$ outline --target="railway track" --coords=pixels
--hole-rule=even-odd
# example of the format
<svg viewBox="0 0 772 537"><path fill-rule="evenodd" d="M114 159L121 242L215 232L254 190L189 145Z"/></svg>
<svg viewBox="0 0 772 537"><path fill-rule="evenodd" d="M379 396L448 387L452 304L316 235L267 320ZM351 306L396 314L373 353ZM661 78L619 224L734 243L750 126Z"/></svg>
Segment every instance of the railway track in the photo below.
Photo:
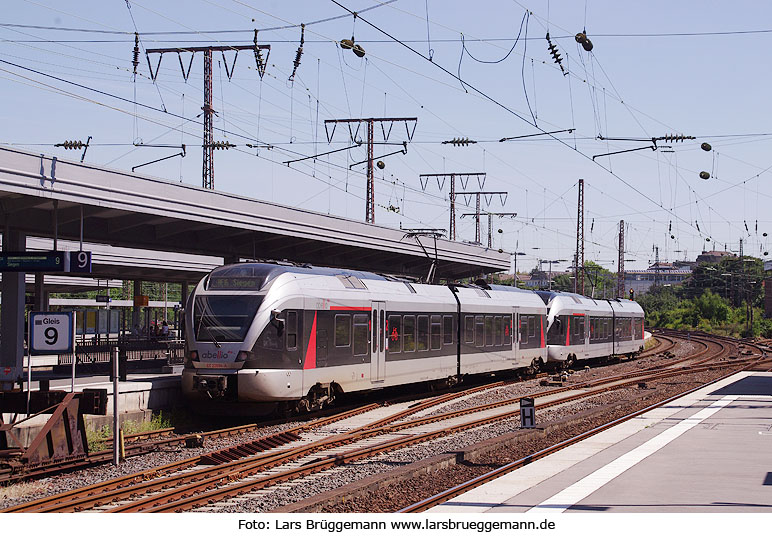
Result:
<svg viewBox="0 0 772 537"><path fill-rule="evenodd" d="M706 365L707 361L726 360L733 351L739 350L744 346L752 349L745 358L725 363L725 367L732 370L718 378L667 398L654 404L627 414L627 415L586 431L512 462L414 503L397 511L401 513L418 513L445 502L479 486L571 445L668 403L745 369L759 368L765 371L772 371L772 361L767 355L765 347L749 342L741 343L730 338L716 337L709 334L692 334L687 340L701 342L705 347L702 351L685 359L692 364L681 369L695 371L717 366ZM679 338L687 336L683 332L667 331L670 336ZM713 347L718 351L709 355L708 346ZM661 376L669 376L670 372L663 372L651 377Z"/></svg>
<svg viewBox="0 0 772 537"><path fill-rule="evenodd" d="M402 404L365 410L355 415L333 416L328 423L314 422L286 431L279 445L270 446L270 439L261 439L267 447L262 453L254 445L233 447L228 452L193 458L162 468L137 474L10 508L5 512L59 512L82 511L135 512L168 512L194 510L217 510L235 496L268 494L273 485L299 479L334 467L375 456L390 451L502 420L510 420L519 414L519 397L461 410L443 412L437 409L452 400L470 396L476 391L500 388L501 383L455 394L442 395L415 405ZM639 371L545 390L531 394L537 401L537 408L545 408L595 396L601 393L668 377L715 368L748 366L754 359L726 361L733 348L731 343L695 337L703 349L693 355ZM658 352L674 347L680 336L664 335ZM435 414L428 416L417 415L433 409Z"/></svg>

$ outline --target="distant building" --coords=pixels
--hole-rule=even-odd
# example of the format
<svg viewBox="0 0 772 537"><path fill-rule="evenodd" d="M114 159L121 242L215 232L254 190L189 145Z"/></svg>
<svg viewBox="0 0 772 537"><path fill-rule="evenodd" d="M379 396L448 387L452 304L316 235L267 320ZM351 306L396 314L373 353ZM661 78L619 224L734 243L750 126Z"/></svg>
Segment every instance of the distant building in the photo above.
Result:
<svg viewBox="0 0 772 537"><path fill-rule="evenodd" d="M726 251L717 251L704 251L697 257L696 262L697 264L706 263L718 263L722 259L726 257L737 257L733 253Z"/></svg>
<svg viewBox="0 0 772 537"><path fill-rule="evenodd" d="M655 285L667 286L680 285L684 281L691 276L691 268L675 268L675 264L660 262L659 264L655 264L644 270L625 270L625 293L629 293L631 288L636 296L648 292L651 287ZM684 267L680 263L678 267Z"/></svg>
<svg viewBox="0 0 772 537"><path fill-rule="evenodd" d="M526 288L535 289L547 288L549 285L549 273L542 271L534 271L530 274L526 275L518 275L519 280ZM558 273L553 273L553 279L556 274Z"/></svg>

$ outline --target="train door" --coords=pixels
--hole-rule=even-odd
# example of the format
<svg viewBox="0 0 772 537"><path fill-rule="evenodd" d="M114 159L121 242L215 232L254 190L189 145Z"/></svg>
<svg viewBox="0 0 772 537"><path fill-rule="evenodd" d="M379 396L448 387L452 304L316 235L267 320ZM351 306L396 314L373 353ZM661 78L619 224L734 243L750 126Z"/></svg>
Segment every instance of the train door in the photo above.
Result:
<svg viewBox="0 0 772 537"><path fill-rule="evenodd" d="M517 307L513 307L512 316L512 321L510 326L505 328L505 337L511 337L512 341L512 348L511 359L517 361L520 356L520 321Z"/></svg>
<svg viewBox="0 0 772 537"><path fill-rule="evenodd" d="M386 353L385 346L385 324L386 320L385 311L385 303L373 301L371 311L371 357L370 366L371 382L376 383L382 383L385 378L385 357Z"/></svg>

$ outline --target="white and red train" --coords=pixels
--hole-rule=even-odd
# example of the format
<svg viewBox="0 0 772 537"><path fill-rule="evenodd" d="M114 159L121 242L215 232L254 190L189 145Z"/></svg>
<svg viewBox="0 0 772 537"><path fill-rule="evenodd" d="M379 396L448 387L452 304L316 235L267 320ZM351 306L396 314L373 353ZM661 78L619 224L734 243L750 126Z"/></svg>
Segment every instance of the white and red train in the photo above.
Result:
<svg viewBox="0 0 772 537"><path fill-rule="evenodd" d="M643 309L630 300L599 300L568 293L534 292L505 286L435 285L413 283L373 273L327 268L259 263L242 263L217 268L198 283L186 306L186 362L182 377L183 394L199 408L220 408L251 412L253 406L280 405L288 409L313 409L329 403L339 394L424 382L450 385L469 375L539 367L549 360L566 363L579 359L635 353L643 347Z"/></svg>

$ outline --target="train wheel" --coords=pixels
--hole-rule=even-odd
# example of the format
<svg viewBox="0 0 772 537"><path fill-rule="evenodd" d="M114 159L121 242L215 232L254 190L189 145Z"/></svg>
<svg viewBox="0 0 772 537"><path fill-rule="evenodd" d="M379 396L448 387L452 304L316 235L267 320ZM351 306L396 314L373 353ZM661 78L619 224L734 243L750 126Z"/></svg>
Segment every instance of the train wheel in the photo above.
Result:
<svg viewBox="0 0 772 537"><path fill-rule="evenodd" d="M543 362L541 358L534 358L530 366L526 368L526 372L530 375L534 375L538 373L543 366Z"/></svg>

